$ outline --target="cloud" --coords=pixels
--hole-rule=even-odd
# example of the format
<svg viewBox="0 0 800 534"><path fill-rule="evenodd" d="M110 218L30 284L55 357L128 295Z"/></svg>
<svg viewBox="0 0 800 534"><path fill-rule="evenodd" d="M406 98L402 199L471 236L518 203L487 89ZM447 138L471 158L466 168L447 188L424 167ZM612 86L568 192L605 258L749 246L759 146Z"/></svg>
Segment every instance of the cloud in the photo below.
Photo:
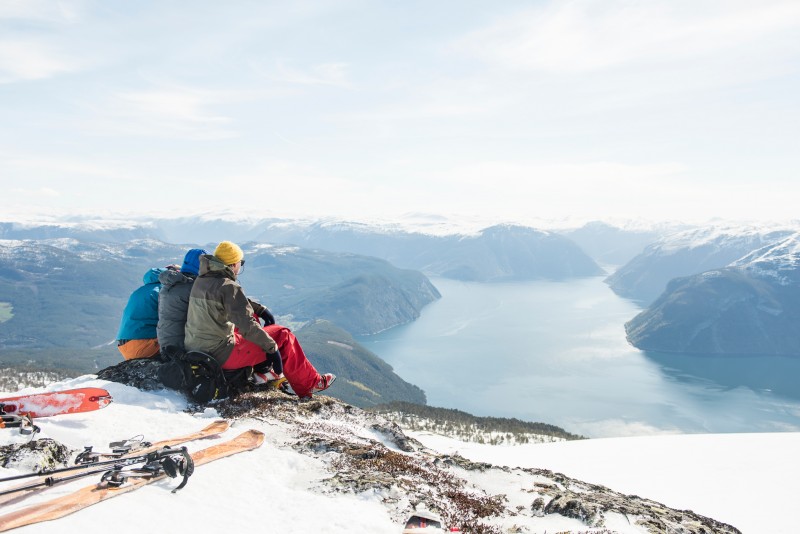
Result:
<svg viewBox="0 0 800 534"><path fill-rule="evenodd" d="M349 87L350 83L347 76L348 64L343 62L336 62L324 63L313 65L305 69L294 68L287 65L285 61L282 60L277 62L273 78L279 81L293 84L308 85L323 85L341 87Z"/></svg>
<svg viewBox="0 0 800 534"><path fill-rule="evenodd" d="M65 176L75 177L79 176L85 177L123 178L122 176L112 168L101 165L94 159L90 162L68 157L54 156L44 157L39 154L12 154L8 152L0 153L0 176L6 181L17 174L32 176L39 178L55 177L54 180L61 180Z"/></svg>
<svg viewBox="0 0 800 534"><path fill-rule="evenodd" d="M139 91L120 91L110 96L96 111L96 118L89 123L89 128L118 135L133 135L190 139L220 139L236 137L237 133L230 127L232 121L230 117L212 112L211 108L227 103L235 99L235 95L226 92L185 87L171 86Z"/></svg>
<svg viewBox="0 0 800 534"><path fill-rule="evenodd" d="M38 0L4 0L0 5L0 33L3 37L0 41L0 83L12 83L22 81L47 79L57 75L82 69L85 64L84 60L65 52L66 43L60 39L63 30L80 22L82 2L67 3Z"/></svg>
<svg viewBox="0 0 800 534"><path fill-rule="evenodd" d="M157 90L153 91L121 93L117 94L117 99L123 108L135 115L143 114L147 116L197 124L216 124L228 122L227 118L210 114L204 109L219 100L212 92L188 89L180 90L175 90Z"/></svg>
<svg viewBox="0 0 800 534"><path fill-rule="evenodd" d="M0 4L0 21L5 20L23 20L45 22L53 22L74 21L78 19L83 3L82 1L72 2L69 3L60 1L55 2L48 0L3 0Z"/></svg>
<svg viewBox="0 0 800 534"><path fill-rule="evenodd" d="M8 39L0 41L0 83L10 83L29 80L36 80L49 78L59 74L77 70L82 67L79 62L56 51L54 47L43 42L29 39Z"/></svg>
<svg viewBox="0 0 800 534"><path fill-rule="evenodd" d="M748 46L774 47L776 53L782 53L780 41L775 39L776 34L790 35L800 29L800 3L787 1L751 2L719 0L632 3L619 0L589 0L578 2L549 2L540 7L501 18L486 28L474 32L456 44L457 49L498 66L514 70L553 72L584 72L626 66L640 67L645 62L649 63L693 59ZM797 54L797 44L790 53Z"/></svg>
<svg viewBox="0 0 800 534"><path fill-rule="evenodd" d="M60 192L54 189L47 187L41 187L32 189L24 188L11 188L9 191L10 193L26 197L32 197L36 198L41 197L45 197L54 198L62 196Z"/></svg>

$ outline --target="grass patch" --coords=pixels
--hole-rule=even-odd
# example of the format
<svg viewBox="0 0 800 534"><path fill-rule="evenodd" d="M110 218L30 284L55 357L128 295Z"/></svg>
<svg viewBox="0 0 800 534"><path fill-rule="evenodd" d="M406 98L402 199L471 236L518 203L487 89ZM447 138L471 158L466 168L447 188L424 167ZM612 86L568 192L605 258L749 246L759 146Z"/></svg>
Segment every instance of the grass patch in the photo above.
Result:
<svg viewBox="0 0 800 534"><path fill-rule="evenodd" d="M360 382L349 380L350 384L359 389L363 391L365 391L374 395L377 397L381 397L380 396L377 392Z"/></svg>
<svg viewBox="0 0 800 534"><path fill-rule="evenodd" d="M0 323L10 320L13 316L12 310L13 310L11 303L5 302L0 302Z"/></svg>

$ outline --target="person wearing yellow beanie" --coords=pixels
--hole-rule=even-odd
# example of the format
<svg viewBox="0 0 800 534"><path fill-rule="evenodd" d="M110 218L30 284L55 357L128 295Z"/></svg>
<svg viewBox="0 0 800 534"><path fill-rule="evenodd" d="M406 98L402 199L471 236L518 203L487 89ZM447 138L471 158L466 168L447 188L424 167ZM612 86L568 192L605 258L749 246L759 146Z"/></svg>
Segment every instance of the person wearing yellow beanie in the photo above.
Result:
<svg viewBox="0 0 800 534"><path fill-rule="evenodd" d="M243 249L231 241L221 241L212 254L200 255L198 276L191 288L185 333L185 350L206 353L215 358L224 370L252 368L252 381L257 384L286 380L299 398L310 398L313 393L327 389L336 378L332 373L320 374L306 357L299 342L289 328L275 324L275 319L266 307L248 298L238 280L245 262ZM258 318L265 320L263 328Z"/></svg>
<svg viewBox="0 0 800 534"><path fill-rule="evenodd" d="M218 258L226 265L232 265L237 263L243 259L244 254L241 248L236 244L230 241L222 241L216 248L213 255Z"/></svg>

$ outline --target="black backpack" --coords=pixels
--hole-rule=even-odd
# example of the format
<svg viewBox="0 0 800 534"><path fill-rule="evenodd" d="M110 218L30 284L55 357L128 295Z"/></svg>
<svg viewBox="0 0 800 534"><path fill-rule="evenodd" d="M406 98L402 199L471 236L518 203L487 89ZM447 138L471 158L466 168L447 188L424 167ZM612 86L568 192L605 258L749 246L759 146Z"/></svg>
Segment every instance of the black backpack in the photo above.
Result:
<svg viewBox="0 0 800 534"><path fill-rule="evenodd" d="M183 392L188 398L197 403L204 404L214 400L221 399L240 393L249 389L249 377L252 372L252 367L233 370L223 370L215 358L205 353L193 351L189 352L184 352L174 347L166 347L162 352L162 356L166 361L159 369L158 373L161 383L170 388Z"/></svg>

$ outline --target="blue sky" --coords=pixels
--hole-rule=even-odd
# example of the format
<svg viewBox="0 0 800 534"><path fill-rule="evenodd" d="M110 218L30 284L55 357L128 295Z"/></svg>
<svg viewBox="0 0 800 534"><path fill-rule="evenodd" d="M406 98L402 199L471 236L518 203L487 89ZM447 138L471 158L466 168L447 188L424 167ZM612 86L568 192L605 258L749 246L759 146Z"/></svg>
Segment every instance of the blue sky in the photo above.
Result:
<svg viewBox="0 0 800 534"><path fill-rule="evenodd" d="M394 217L410 213L442 213L498 220L571 219L795 219L800 198L800 5L796 0L512 1L209 1L171 2L2 0L0 14L0 213L185 213L220 208L264 216Z"/></svg>

